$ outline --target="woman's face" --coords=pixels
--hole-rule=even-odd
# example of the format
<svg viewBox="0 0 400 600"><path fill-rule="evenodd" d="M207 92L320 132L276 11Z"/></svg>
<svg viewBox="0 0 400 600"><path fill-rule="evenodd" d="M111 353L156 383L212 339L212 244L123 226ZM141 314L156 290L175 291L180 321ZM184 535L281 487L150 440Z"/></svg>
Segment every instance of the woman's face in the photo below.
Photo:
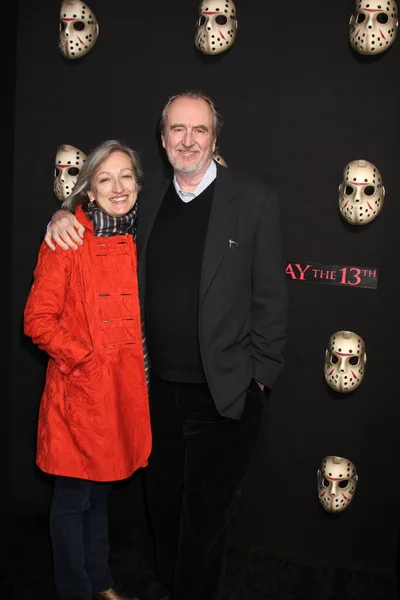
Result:
<svg viewBox="0 0 400 600"><path fill-rule="evenodd" d="M89 200L96 202L100 210L107 214L115 217L124 215L131 210L137 199L138 188L135 178L131 159L126 153L119 151L115 151L97 168L91 180L91 187L88 191Z"/></svg>

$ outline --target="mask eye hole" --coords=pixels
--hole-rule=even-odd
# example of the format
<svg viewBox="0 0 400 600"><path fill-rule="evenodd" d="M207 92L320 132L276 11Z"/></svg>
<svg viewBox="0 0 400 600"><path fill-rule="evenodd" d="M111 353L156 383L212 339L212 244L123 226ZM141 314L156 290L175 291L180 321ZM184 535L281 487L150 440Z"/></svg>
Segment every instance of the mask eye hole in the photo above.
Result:
<svg viewBox="0 0 400 600"><path fill-rule="evenodd" d="M359 24L365 21L366 17L364 13L360 13L357 17L356 22Z"/></svg>
<svg viewBox="0 0 400 600"><path fill-rule="evenodd" d="M78 176L79 172L79 169L76 167L70 167L68 170L68 174L71 176Z"/></svg>
<svg viewBox="0 0 400 600"><path fill-rule="evenodd" d="M350 195L353 193L353 187L349 185L346 185L345 190L345 195L349 196Z"/></svg>
<svg viewBox="0 0 400 600"><path fill-rule="evenodd" d="M85 29L85 24L83 22L79 21L78 21L73 24L75 31L81 31Z"/></svg>
<svg viewBox="0 0 400 600"><path fill-rule="evenodd" d="M227 17L224 15L218 15L215 20L216 20L216 23L220 25L225 25L227 22Z"/></svg>
<svg viewBox="0 0 400 600"><path fill-rule="evenodd" d="M199 26L203 26L205 24L206 20L205 16L203 15L202 15L199 20L198 24Z"/></svg>
<svg viewBox="0 0 400 600"><path fill-rule="evenodd" d="M331 364L337 364L338 362L338 357L336 355L332 355L331 358Z"/></svg>
<svg viewBox="0 0 400 600"><path fill-rule="evenodd" d="M364 190L364 194L368 196L372 196L375 192L375 187L373 186L367 186Z"/></svg>
<svg viewBox="0 0 400 600"><path fill-rule="evenodd" d="M60 175L60 171L56 166L55 168L54 177L58 177Z"/></svg>
<svg viewBox="0 0 400 600"><path fill-rule="evenodd" d="M349 481L347 480L341 480L338 485L342 489L346 489L348 487L349 483Z"/></svg>
<svg viewBox="0 0 400 600"><path fill-rule="evenodd" d="M382 24L386 24L388 21L388 15L385 13L380 13L377 17L377 21Z"/></svg>
<svg viewBox="0 0 400 600"><path fill-rule="evenodd" d="M322 482L323 487L327 488L328 486L329 488L330 483L325 477Z"/></svg>
<svg viewBox="0 0 400 600"><path fill-rule="evenodd" d="M66 28L66 26L65 22L61 21L60 22L60 32L64 32Z"/></svg>
<svg viewBox="0 0 400 600"><path fill-rule="evenodd" d="M350 356L349 363L354 366L358 364L359 362L359 357L357 356L352 356L351 358Z"/></svg>

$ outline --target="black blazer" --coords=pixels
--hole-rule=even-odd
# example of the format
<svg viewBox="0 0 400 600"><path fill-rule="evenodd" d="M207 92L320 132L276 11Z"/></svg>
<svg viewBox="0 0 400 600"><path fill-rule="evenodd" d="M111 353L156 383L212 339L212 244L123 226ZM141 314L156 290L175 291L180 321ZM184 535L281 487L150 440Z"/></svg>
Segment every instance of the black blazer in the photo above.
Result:
<svg viewBox="0 0 400 600"><path fill-rule="evenodd" d="M198 325L201 355L206 378L217 409L223 416L239 419L243 410L248 386L253 378L271 389L283 366L282 352L286 340L287 320L287 296L285 266L282 255L278 196L262 182L217 165L218 169L204 250L200 286ZM137 237L139 263L138 272L141 306L145 306L146 274L146 247L153 224L173 175L172 171L149 175L139 197Z"/></svg>

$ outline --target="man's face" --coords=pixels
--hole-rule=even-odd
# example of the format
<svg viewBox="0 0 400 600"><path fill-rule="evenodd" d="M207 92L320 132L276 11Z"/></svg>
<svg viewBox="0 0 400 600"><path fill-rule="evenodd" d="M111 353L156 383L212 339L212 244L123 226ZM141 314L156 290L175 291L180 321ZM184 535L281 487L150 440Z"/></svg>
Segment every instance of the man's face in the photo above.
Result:
<svg viewBox="0 0 400 600"><path fill-rule="evenodd" d="M185 173L201 174L205 172L211 162L216 143L215 137L212 110L204 99L178 98L172 102L168 109L164 133L161 137L163 146L167 153L168 158L175 171Z"/></svg>

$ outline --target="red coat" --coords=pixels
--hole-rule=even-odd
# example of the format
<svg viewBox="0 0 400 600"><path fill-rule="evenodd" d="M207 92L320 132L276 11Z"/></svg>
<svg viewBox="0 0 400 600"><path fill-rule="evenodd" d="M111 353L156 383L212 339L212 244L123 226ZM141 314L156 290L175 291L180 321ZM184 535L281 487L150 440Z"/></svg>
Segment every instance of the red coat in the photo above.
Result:
<svg viewBox="0 0 400 600"><path fill-rule="evenodd" d="M24 312L25 333L49 355L45 386L39 412L36 463L44 471L52 474L99 481L113 481L127 478L137 469L146 465L151 449L151 436L148 399L144 367L137 279L137 260L136 245L131 235L108 237L94 237L93 224L78 206L76 216L86 229L83 245L76 250L65 251L59 247L52 252L43 241L34 274L34 281Z"/></svg>

